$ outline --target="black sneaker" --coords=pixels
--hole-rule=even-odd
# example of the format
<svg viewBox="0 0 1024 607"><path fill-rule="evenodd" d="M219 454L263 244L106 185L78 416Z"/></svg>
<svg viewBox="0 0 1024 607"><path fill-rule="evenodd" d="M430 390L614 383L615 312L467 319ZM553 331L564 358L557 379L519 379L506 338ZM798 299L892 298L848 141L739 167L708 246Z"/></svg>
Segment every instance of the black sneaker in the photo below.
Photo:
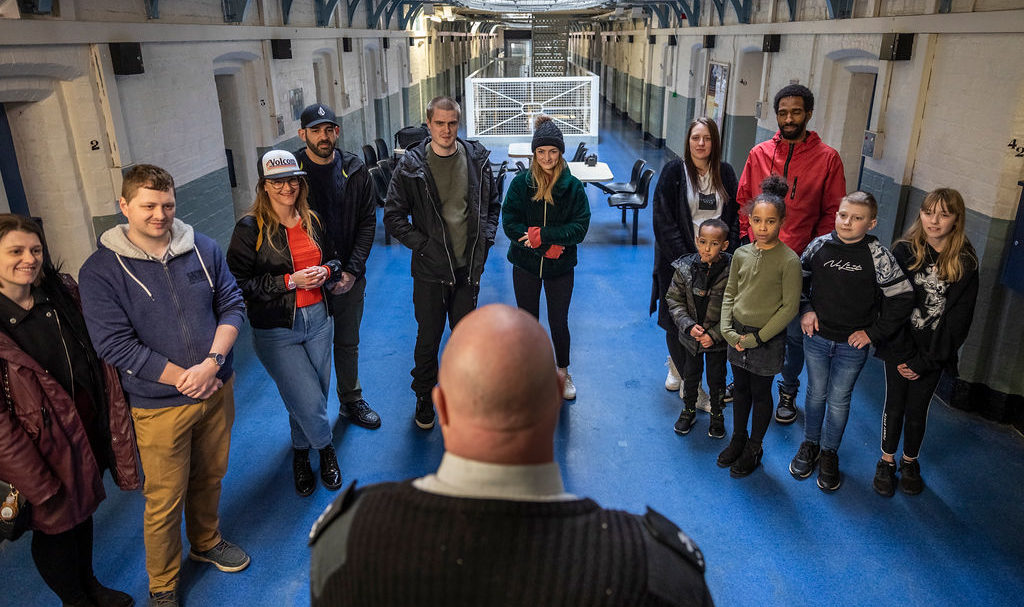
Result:
<svg viewBox="0 0 1024 607"><path fill-rule="evenodd" d="M839 459L836 451L828 449L821 451L820 456L819 471L817 479L817 484L820 489L825 492L831 492L837 490L841 484L841 475L839 469Z"/></svg>
<svg viewBox="0 0 1024 607"><path fill-rule="evenodd" d="M425 430L429 430L433 428L435 424L435 413L431 397L429 395L425 396L417 396L416 409L414 421L418 427Z"/></svg>
<svg viewBox="0 0 1024 607"><path fill-rule="evenodd" d="M873 487L876 493L884 497L893 497L896 487L896 466L895 462L891 462L881 459L876 465L876 471L873 482Z"/></svg>
<svg viewBox="0 0 1024 607"><path fill-rule="evenodd" d="M293 449L293 474L295 489L298 495L305 497L313 493L316 486L315 480L309 458L309 449Z"/></svg>
<svg viewBox="0 0 1024 607"><path fill-rule="evenodd" d="M789 470L792 476L799 480L807 479L813 471L818 461L820 453L820 446L810 441L803 441L800 446L797 453L790 463Z"/></svg>
<svg viewBox="0 0 1024 607"><path fill-rule="evenodd" d="M731 381L726 387L724 393L723 402L730 403L728 402L733 402L733 395L734 385Z"/></svg>
<svg viewBox="0 0 1024 607"><path fill-rule="evenodd" d="M329 445L319 450L320 462L320 474L322 482L327 489L333 491L339 489L342 484L342 477L333 445Z"/></svg>
<svg viewBox="0 0 1024 607"><path fill-rule="evenodd" d="M719 455L717 459L717 465L721 468L726 468L731 466L742 454L748 438L745 433L738 433L734 432L729 444Z"/></svg>
<svg viewBox="0 0 1024 607"><path fill-rule="evenodd" d="M682 435L688 434L696 422L696 410L692 408L686 408L684 407L674 425L674 430L677 434Z"/></svg>
<svg viewBox="0 0 1024 607"><path fill-rule="evenodd" d="M750 475L759 466L763 453L763 449L760 444L748 440L745 445L742 453L738 459L734 462L730 468L730 476L734 478L742 478Z"/></svg>
<svg viewBox="0 0 1024 607"><path fill-rule="evenodd" d="M789 424L795 422L797 415L797 410L795 400L797 395L796 392L792 393L785 392L780 384L778 389L779 393L779 401L775 415L775 420L781 424Z"/></svg>
<svg viewBox="0 0 1024 607"><path fill-rule="evenodd" d="M364 428L371 429L376 429L381 427L381 420L379 416L368 404L364 399L360 399L352 402L342 403L340 407L340 415L355 424Z"/></svg>
<svg viewBox="0 0 1024 607"><path fill-rule="evenodd" d="M726 435L724 420L724 415L721 413L710 413L710 422L708 430L708 436L712 438L721 439Z"/></svg>
<svg viewBox="0 0 1024 607"><path fill-rule="evenodd" d="M904 493L908 495L915 495L919 494L923 491L924 485L923 480L920 474L920 467L917 459L911 460L901 459L900 470L899 488Z"/></svg>

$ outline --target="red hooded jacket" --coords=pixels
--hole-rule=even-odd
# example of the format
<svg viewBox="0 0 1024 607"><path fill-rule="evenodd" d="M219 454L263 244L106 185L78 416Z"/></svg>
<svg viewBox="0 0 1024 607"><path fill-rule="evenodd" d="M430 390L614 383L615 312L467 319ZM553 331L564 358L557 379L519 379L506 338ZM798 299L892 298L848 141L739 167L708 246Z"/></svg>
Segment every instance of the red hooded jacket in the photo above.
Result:
<svg viewBox="0 0 1024 607"><path fill-rule="evenodd" d="M832 232L841 198L847 194L843 164L837 151L823 143L815 132L809 131L803 142L792 143L782 138L778 131L771 139L758 144L750 151L740 179L736 198L740 208L739 219L741 236L750 239L749 222L746 205L760 193L760 184L767 177L774 174L785 177L790 189L786 199L786 215L779 238L799 256L813 238Z"/></svg>

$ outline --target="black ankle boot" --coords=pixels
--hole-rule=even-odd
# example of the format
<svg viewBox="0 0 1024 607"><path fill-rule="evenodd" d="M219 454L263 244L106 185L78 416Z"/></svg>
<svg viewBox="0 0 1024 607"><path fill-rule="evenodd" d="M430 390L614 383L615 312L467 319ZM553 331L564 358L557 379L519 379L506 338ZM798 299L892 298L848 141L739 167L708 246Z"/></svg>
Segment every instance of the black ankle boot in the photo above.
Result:
<svg viewBox="0 0 1024 607"><path fill-rule="evenodd" d="M321 479L325 487L330 490L336 490L340 488L342 483L342 478L335 452L333 446L329 445L319 450L320 458L320 471Z"/></svg>
<svg viewBox="0 0 1024 607"><path fill-rule="evenodd" d="M748 440L745 445L742 453L730 468L730 475L734 478L742 478L749 475L759 466L763 452L763 450L760 442Z"/></svg>
<svg viewBox="0 0 1024 607"><path fill-rule="evenodd" d="M714 438L724 438L725 434L724 413L723 415L724 403L724 394L721 392L712 392L710 396L710 422L708 432L708 436Z"/></svg>
<svg viewBox="0 0 1024 607"><path fill-rule="evenodd" d="M309 449L293 449L293 475L296 493L303 497L309 496L314 490L316 485L309 458Z"/></svg>
<svg viewBox="0 0 1024 607"><path fill-rule="evenodd" d="M722 468L730 467L741 455L747 442L747 434L744 432L734 432L729 444L719 455L717 461L717 465Z"/></svg>
<svg viewBox="0 0 1024 607"><path fill-rule="evenodd" d="M94 577L90 581L86 583L86 592L91 601L98 607L132 607L135 603L133 598L129 595L120 591L105 587Z"/></svg>

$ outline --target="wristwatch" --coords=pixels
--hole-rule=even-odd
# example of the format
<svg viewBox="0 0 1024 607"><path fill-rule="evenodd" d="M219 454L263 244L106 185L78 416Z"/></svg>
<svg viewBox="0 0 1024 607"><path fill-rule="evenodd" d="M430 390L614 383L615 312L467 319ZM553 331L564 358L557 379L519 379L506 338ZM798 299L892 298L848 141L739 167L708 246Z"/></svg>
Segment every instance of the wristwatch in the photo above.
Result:
<svg viewBox="0 0 1024 607"><path fill-rule="evenodd" d="M210 352L206 358L214 360L218 367L222 367L225 363L225 359L224 355L214 352Z"/></svg>

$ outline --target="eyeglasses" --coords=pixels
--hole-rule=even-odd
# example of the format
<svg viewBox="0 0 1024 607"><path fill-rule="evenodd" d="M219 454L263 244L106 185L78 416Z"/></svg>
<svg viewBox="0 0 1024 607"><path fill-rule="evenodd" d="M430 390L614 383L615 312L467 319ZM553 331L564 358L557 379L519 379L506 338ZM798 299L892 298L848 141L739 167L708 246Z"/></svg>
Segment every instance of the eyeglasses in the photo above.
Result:
<svg viewBox="0 0 1024 607"><path fill-rule="evenodd" d="M276 191L281 191L286 183L290 188L294 189L299 187L300 181L299 177L288 177L290 178L276 179L266 179L267 183Z"/></svg>

